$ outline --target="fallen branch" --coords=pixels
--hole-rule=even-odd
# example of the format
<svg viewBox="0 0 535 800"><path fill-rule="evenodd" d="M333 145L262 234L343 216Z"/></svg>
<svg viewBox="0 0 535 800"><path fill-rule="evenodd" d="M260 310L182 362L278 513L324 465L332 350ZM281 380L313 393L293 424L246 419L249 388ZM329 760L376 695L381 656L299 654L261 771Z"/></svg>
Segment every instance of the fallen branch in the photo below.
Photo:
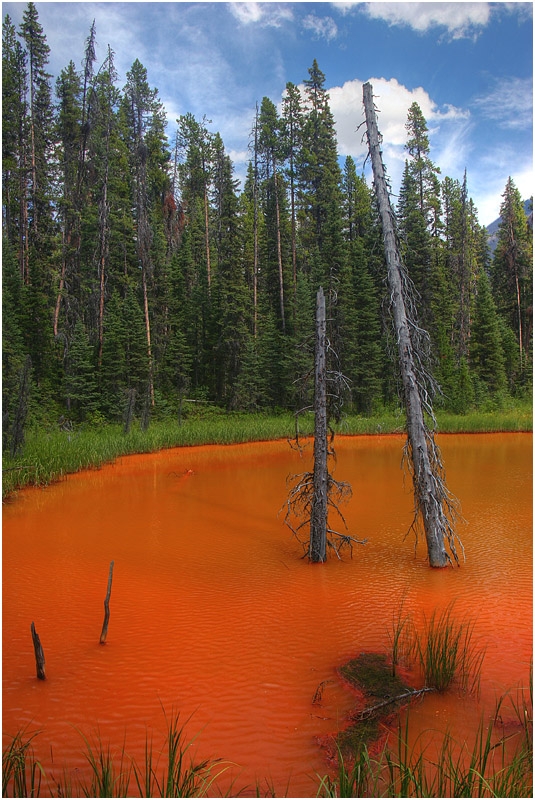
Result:
<svg viewBox="0 0 535 800"><path fill-rule="evenodd" d="M395 696L373 706L364 709L353 717L354 721L357 722L367 719L378 710L408 697L416 697L428 692L437 691L432 687L423 687L425 688L411 690L400 695Z"/></svg>

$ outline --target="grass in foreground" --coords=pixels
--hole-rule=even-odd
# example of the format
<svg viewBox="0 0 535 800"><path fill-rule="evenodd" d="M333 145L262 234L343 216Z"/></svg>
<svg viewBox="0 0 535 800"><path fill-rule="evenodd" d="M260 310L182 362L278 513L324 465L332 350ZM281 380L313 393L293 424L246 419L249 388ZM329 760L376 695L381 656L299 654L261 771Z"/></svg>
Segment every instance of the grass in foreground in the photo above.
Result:
<svg viewBox="0 0 535 800"><path fill-rule="evenodd" d="M423 744L428 732L423 732L411 748L408 743L409 714L403 724L399 723L392 747L385 746L378 756L372 756L365 743L358 744L349 767L339 751L337 776L317 776L317 797L532 797L532 706L528 705L533 692L531 688L528 697L519 689L523 701L512 700L512 708L526 715L518 719L517 732L506 736L497 721L507 698L501 699L489 724L482 719L471 749L446 732L436 753L430 755ZM192 743L185 740L184 731L175 715L168 721L166 743L160 753L154 756L152 742L146 739L145 762L141 767L127 755L124 748L116 754L97 735L94 745L85 740L90 775L74 777L64 770L61 778L48 778L34 754L32 742L36 734L18 733L3 752L3 797L125 797L131 788L140 797L196 797L239 796L251 790L247 787L235 793L233 783L226 795L217 782L227 768L220 760L196 761L190 750ZM264 789L257 783L255 796L277 796L273 785L267 780ZM288 786L282 796L287 796Z"/></svg>
<svg viewBox="0 0 535 800"><path fill-rule="evenodd" d="M295 416L289 413L277 415L232 413L226 414L214 408L206 416L186 418L180 426L176 420L154 421L144 433L136 423L126 436L123 432L123 426L118 424L102 424L91 427L83 426L73 432L56 429L28 431L23 451L17 458L3 456L3 499L19 488L29 485L46 485L63 479L65 475L85 469L97 469L123 455L152 452L172 447L208 444L229 444L280 439L294 436ZM511 431L532 431L532 418L531 405L519 403L510 409L491 412L474 412L466 415L438 414L439 430L445 433ZM387 411L374 417L346 416L336 428L336 433L348 435L404 433L404 417L399 413ZM313 432L313 414L302 416L299 424L302 435Z"/></svg>

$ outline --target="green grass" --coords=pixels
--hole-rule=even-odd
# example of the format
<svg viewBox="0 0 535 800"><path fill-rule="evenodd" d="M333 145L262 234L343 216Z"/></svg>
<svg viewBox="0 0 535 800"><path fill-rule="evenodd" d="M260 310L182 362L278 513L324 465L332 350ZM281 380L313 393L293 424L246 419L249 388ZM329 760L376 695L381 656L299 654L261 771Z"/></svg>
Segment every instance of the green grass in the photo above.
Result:
<svg viewBox="0 0 535 800"><path fill-rule="evenodd" d="M497 721L506 701L505 697L498 701L494 715L487 724L482 717L471 749L465 742L460 743L448 732L444 733L437 753L431 753L428 743L430 731L423 731L413 745L409 747L409 711L406 716L404 726L399 721L393 747L389 747L387 742L378 756L372 756L365 742L359 742L349 763L344 760L340 746L338 750L338 775L334 778L327 775L319 778L319 797L510 797L533 797L532 746L532 728L526 729L521 725L518 732L506 736Z"/></svg>
<svg viewBox="0 0 535 800"><path fill-rule="evenodd" d="M145 761L142 768L129 757L124 746L116 750L111 749L109 743L103 742L98 731L91 741L81 733L86 748L85 755L89 768L87 777L82 777L78 769L75 776L64 770L60 778L46 775L33 750L33 741L37 733L27 735L25 731L18 732L3 750L3 772L2 797L37 797L43 795L55 797L126 797L133 786L136 797L210 797L218 779L228 767L220 759L197 761L192 751L193 741L186 740L183 726L179 724L179 715L173 713L169 719L166 715L167 728L165 742L161 752L154 753L152 740L146 736L145 749Z"/></svg>
<svg viewBox="0 0 535 800"><path fill-rule="evenodd" d="M415 633L414 646L426 686L443 692L454 683L464 690L473 693L478 691L482 664L485 650L480 646L475 644L473 639L474 625L472 621L457 621L452 617L453 603L440 612L434 611L429 619L425 619L422 633Z"/></svg>
<svg viewBox="0 0 535 800"><path fill-rule="evenodd" d="M495 712L489 722L482 717L472 746L459 742L448 732L444 734L436 752L431 752L429 731L423 731L413 745L409 746L409 712L393 734L393 747L386 744L378 755L372 756L365 742L358 742L349 764L338 747L338 771L336 776L317 776L317 797L532 797L532 734L521 724L513 734L505 734L498 723L508 697L499 700ZM89 773L84 777L78 769L75 776L64 770L61 777L47 776L35 756L32 742L37 734L18 733L3 751L3 797L124 797L128 794L140 797L208 797L250 794L249 788L223 790L218 781L227 766L217 759L197 761L190 751L193 743L186 741L177 714L168 719L166 741L161 751L154 755L152 740L146 739L145 764L141 767L129 757L124 746L114 751L97 735L92 743L84 737ZM288 796L289 781L284 794L277 795L271 781L267 780L263 790L261 782L256 785L256 796Z"/></svg>
<svg viewBox="0 0 535 800"><path fill-rule="evenodd" d="M3 455L3 499L18 489L28 485L45 485L62 479L67 474L90 468L97 469L123 455L152 452L171 447L210 444L225 444L282 439L294 436L295 419L293 414L285 413L277 415L235 413L226 413L219 409L210 409L205 415L187 417L180 426L175 420L154 421L146 432L142 432L137 421L133 424L129 434L124 435L122 424L101 424L93 426L82 426L70 433L56 428L27 431L23 452L16 459ZM474 413L464 415L438 414L439 430L446 433L506 431L532 431L531 407L526 403L517 403L510 408L501 411ZM352 435L404 433L404 417L398 413L386 411L379 415L368 417L349 415L335 427L338 434ZM299 420L301 434L311 434L313 430L313 414L305 414Z"/></svg>

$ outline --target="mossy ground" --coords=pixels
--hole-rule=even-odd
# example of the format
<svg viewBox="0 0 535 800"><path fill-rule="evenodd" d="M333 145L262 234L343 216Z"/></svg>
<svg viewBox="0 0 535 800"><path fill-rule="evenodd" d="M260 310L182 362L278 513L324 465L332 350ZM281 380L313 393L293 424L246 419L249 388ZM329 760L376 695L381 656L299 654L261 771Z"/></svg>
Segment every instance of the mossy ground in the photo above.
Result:
<svg viewBox="0 0 535 800"><path fill-rule="evenodd" d="M374 711L364 718L359 717L366 708L372 708L382 702L406 693L412 689L398 676L392 674L392 667L383 654L371 652L364 652L340 668L340 674L367 699L363 708L358 711L359 719L350 722L347 728L337 735L337 743L343 753L354 754L361 744L371 745L380 738L381 730L381 723L391 716L396 707L396 703L389 704Z"/></svg>

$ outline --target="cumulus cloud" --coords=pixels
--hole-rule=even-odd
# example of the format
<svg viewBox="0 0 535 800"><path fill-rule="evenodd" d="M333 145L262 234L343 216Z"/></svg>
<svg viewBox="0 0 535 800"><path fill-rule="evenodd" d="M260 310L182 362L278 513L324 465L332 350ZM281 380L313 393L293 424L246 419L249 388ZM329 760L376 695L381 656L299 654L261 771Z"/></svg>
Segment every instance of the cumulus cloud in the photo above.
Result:
<svg viewBox="0 0 535 800"><path fill-rule="evenodd" d="M514 77L497 80L490 91L475 98L473 104L479 111L484 118L495 121L501 127L507 129L528 129L532 124L533 94L533 85L532 78L520 78Z"/></svg>
<svg viewBox="0 0 535 800"><path fill-rule="evenodd" d="M302 24L305 29L311 31L316 38L324 38L330 41L336 37L338 33L337 25L331 17L319 17L313 14L309 14L303 19Z"/></svg>
<svg viewBox="0 0 535 800"><path fill-rule="evenodd" d="M418 103L427 122L435 127L439 126L442 122L452 120L468 120L469 112L447 104L441 110L422 87L410 90L395 79L369 78L373 87L376 106L380 109L378 121L384 142L393 147L403 148L407 139L406 124L408 111L413 102ZM330 106L335 119L339 148L342 155L352 155L365 153L365 144L360 144L361 134L356 134L356 129L364 119L362 100L362 81L356 79L346 82L342 86L329 89Z"/></svg>
<svg viewBox="0 0 535 800"><path fill-rule="evenodd" d="M378 109L378 123L383 139L382 147L385 163L394 193L398 192L407 154L405 147L407 136L406 126L408 110L414 102L418 103L427 122L433 150L433 159L443 172L453 177L461 177L471 148L469 133L472 128L470 112L450 104L439 107L423 87L409 89L394 78L390 79L371 77L369 81L373 87L375 102ZM351 155L355 160L358 168L362 167L367 154L364 124L364 114L362 98L363 81L355 79L328 90L330 108L333 114L338 144L338 151L341 156ZM304 98L305 87L301 84L299 88Z"/></svg>
<svg viewBox="0 0 535 800"><path fill-rule="evenodd" d="M457 39L476 35L480 30L488 24L491 13L491 7L489 3L483 2L452 3L446 2L367 2L361 8L367 16L373 19L382 19L390 25L404 25L422 33L437 27L445 28L451 38Z"/></svg>

